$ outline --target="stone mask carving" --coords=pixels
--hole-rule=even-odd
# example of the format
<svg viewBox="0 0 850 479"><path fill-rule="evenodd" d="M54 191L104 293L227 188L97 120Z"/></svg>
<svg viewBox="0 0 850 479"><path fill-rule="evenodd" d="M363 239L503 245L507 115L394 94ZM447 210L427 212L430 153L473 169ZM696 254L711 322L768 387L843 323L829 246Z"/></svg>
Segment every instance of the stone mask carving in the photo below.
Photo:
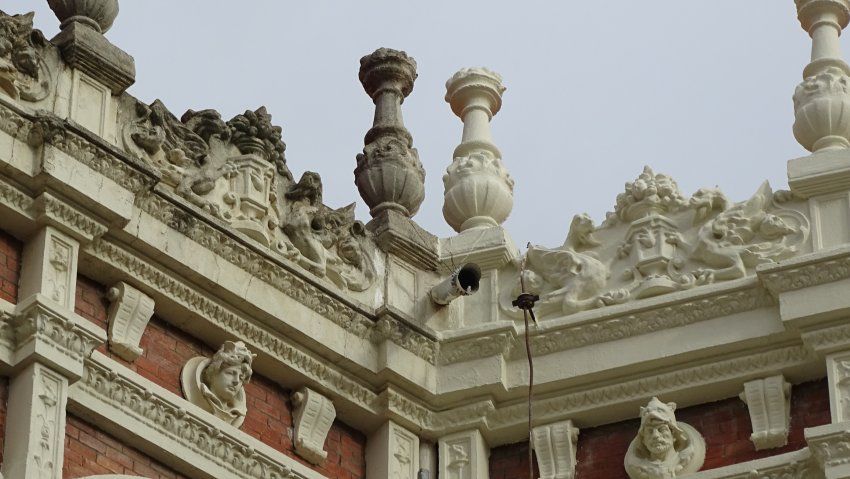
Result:
<svg viewBox="0 0 850 479"><path fill-rule="evenodd" d="M247 410L244 386L250 379L252 374L252 363L254 356L241 341L237 342L226 341L212 358L196 357L187 362L181 374L181 380L184 396L194 404L237 427L241 426Z"/></svg>
<svg viewBox="0 0 850 479"><path fill-rule="evenodd" d="M676 403L664 403L653 397L648 404L640 409L641 424L636 438L631 442L624 461L624 465L628 474L631 479L670 479L690 473L698 471L703 463L705 455L705 444L701 435L692 427L684 423L678 422L675 416Z"/></svg>
<svg viewBox="0 0 850 479"><path fill-rule="evenodd" d="M50 85L50 74L43 59L44 51L48 43L41 31L33 29L33 13L11 16L0 11L0 90L4 91L13 98L33 102L40 101L48 96Z"/></svg>

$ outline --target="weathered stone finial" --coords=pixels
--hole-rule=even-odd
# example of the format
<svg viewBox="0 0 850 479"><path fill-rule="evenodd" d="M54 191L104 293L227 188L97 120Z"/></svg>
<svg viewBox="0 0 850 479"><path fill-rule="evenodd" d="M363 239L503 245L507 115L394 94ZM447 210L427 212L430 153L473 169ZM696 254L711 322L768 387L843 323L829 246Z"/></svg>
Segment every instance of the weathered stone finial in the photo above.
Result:
<svg viewBox="0 0 850 479"><path fill-rule="evenodd" d="M850 0L795 0L801 25L812 37L811 61L804 70L804 81L797 87L793 96L795 113L794 134L799 143L808 150L814 152L850 148L850 75L850 66L842 59L839 36L850 20Z"/></svg>
<svg viewBox="0 0 850 479"><path fill-rule="evenodd" d="M89 26L99 33L106 33L111 27L118 14L119 10L118 0L48 0L48 4L61 22L60 28L63 30L72 24L78 22Z"/></svg>
<svg viewBox="0 0 850 479"><path fill-rule="evenodd" d="M416 213L424 198L424 170L419 159L417 150L412 147L412 137L403 124L401 105L406 97L411 93L416 76L416 62L404 52L385 48L381 48L361 59L359 78L365 90L376 104L373 126L367 133L364 140L365 146L362 154L357 154L357 166L354 171L355 181L362 198L370 208L370 214L375 218L384 210L395 210L408 217L412 217Z"/></svg>
<svg viewBox="0 0 850 479"><path fill-rule="evenodd" d="M483 228L500 225L508 218L513 206L513 181L502 164L500 151L493 142L490 127L490 120L500 110L504 88L500 75L483 68L467 68L457 72L446 83L447 92L445 98L454 112L464 123L462 142L455 148L453 161L443 178L445 188L443 214L449 225L459 232L474 228Z"/></svg>

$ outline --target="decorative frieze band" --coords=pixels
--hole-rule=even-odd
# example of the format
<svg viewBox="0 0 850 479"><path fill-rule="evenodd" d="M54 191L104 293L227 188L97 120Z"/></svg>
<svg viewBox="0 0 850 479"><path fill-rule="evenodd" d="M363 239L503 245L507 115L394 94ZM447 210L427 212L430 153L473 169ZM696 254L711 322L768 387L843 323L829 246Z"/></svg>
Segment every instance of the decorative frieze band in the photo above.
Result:
<svg viewBox="0 0 850 479"><path fill-rule="evenodd" d="M70 389L69 410L85 418L98 418L97 424L114 424L125 431L132 431L132 436L124 434L131 441L155 441L161 451L169 456L157 458L167 463L179 461L204 470L211 477L232 477L250 479L261 477L272 479L319 479L323 476L207 414L192 405L165 392L116 363L98 354L86 362L84 378Z"/></svg>

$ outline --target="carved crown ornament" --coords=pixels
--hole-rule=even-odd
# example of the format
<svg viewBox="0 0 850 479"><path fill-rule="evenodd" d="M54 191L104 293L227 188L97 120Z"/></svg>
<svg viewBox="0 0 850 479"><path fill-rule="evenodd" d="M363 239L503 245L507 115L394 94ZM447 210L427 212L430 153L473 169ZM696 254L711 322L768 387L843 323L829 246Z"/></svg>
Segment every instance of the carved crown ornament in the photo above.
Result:
<svg viewBox="0 0 850 479"><path fill-rule="evenodd" d="M747 201L732 203L718 188L701 188L687 200L672 178L646 167L635 181L626 183L624 190L617 198L615 208L598 228L589 216L583 214L573 217L565 243L559 247L530 246L524 258L525 268L521 274L519 266L502 290L501 307L509 316L522 317L510 303L520 290L520 273L527 291L541 296L536 309L538 317L556 317L745 277L755 274L756 266L770 264L810 251L809 239L810 223L805 202L786 191L774 192L765 181Z"/></svg>

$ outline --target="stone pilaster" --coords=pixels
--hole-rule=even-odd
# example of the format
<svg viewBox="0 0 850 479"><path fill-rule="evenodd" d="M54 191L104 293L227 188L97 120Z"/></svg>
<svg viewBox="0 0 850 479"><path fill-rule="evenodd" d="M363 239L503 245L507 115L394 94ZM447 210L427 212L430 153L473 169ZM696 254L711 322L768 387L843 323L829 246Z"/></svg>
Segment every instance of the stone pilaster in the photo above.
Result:
<svg viewBox="0 0 850 479"><path fill-rule="evenodd" d="M7 410L6 437L2 473L5 479L61 479L65 430L65 412L69 385L82 377L84 362L94 348L105 341L104 332L75 314L74 309L79 242L52 226L44 226L25 244L22 262L20 300L7 324L4 346L9 349L7 368L12 372Z"/></svg>
<svg viewBox="0 0 850 479"><path fill-rule="evenodd" d="M490 120L500 109L505 88L498 74L483 68L467 68L457 72L446 83L447 92L445 98L454 112L464 123L462 141L455 149L452 162L443 178L445 188L443 214L449 225L458 232L501 225L510 214L513 204L513 181L502 164L500 151L493 142L490 130Z"/></svg>
<svg viewBox="0 0 850 479"><path fill-rule="evenodd" d="M366 456L367 477L384 478L416 479L420 468L419 460L420 456L419 439L416 435L392 421L388 421L368 438Z"/></svg>
<svg viewBox="0 0 850 479"><path fill-rule="evenodd" d="M489 448L480 432L477 429L450 434L439 439L439 468L438 477L442 479L489 479L489 467L488 463L489 453Z"/></svg>

